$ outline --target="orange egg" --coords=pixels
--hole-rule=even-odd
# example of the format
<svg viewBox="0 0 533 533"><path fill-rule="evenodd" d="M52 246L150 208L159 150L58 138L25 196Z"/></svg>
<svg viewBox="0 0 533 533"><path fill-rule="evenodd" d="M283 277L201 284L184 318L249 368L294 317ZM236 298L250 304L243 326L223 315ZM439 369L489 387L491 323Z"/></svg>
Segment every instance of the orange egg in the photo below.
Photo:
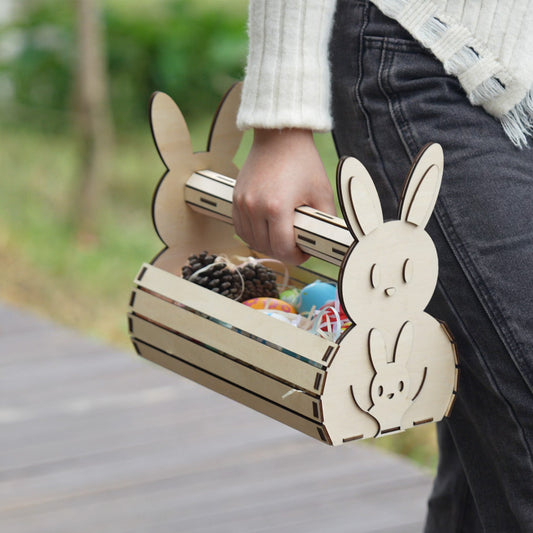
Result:
<svg viewBox="0 0 533 533"><path fill-rule="evenodd" d="M265 309L276 310L285 312L290 313L296 313L296 309L290 304L279 299L267 297L259 297L242 302L246 305L255 309Z"/></svg>

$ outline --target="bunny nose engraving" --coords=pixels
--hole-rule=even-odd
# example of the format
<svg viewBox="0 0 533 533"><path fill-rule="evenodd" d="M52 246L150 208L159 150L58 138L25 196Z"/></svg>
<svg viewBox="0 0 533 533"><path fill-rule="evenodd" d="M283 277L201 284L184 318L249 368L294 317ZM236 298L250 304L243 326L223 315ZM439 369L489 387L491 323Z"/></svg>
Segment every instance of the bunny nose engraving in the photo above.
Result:
<svg viewBox="0 0 533 533"><path fill-rule="evenodd" d="M392 399L394 397L394 393L391 393L387 395L388 400L389 399Z"/></svg>
<svg viewBox="0 0 533 533"><path fill-rule="evenodd" d="M393 296L395 294L396 290L396 288L394 287L390 287L385 289L385 292L387 296Z"/></svg>

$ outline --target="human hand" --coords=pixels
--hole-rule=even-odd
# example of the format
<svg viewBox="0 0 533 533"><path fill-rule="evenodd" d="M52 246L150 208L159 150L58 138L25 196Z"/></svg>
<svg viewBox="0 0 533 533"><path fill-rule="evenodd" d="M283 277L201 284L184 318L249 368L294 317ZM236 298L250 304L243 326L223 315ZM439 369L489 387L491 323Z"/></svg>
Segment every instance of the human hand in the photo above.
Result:
<svg viewBox="0 0 533 533"><path fill-rule="evenodd" d="M296 246L293 225L294 211L298 206L306 205L332 215L336 214L332 188L313 140L312 131L301 129L256 129L254 133L254 141L250 152L238 176L233 195L233 220L237 234L248 244L256 250L287 263L300 264L309 257Z"/></svg>

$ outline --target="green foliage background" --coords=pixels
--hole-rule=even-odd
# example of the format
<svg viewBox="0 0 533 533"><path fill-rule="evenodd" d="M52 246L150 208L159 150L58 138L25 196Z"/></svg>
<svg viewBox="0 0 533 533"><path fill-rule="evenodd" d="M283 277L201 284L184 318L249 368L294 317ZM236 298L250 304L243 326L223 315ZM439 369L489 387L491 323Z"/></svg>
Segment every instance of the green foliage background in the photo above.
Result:
<svg viewBox="0 0 533 533"><path fill-rule="evenodd" d="M208 5L200 1L182 0L168 0L142 3L103 2L102 15L107 49L109 81L114 119L119 129L142 123L146 118L146 102L155 88L172 94L184 112L195 120L208 112L234 80L242 78L247 46L245 6L228 10L225 2ZM62 0L26 1L21 3L19 18L1 29L0 37L15 43L16 52L0 61L0 73L9 78L13 90L12 103L38 110L64 112L71 110L73 102L73 82L76 64L75 2Z"/></svg>

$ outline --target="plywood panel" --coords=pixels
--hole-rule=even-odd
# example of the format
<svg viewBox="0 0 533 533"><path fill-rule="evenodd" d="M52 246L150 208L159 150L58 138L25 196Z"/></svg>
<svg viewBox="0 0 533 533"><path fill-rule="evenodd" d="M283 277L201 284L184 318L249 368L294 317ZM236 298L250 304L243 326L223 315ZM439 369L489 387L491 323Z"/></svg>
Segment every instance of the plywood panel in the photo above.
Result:
<svg viewBox="0 0 533 533"><path fill-rule="evenodd" d="M296 414L245 390L221 379L214 375L197 368L141 342L136 340L137 350L147 359L157 364L168 368L181 375L230 398L246 405L297 430L314 438L327 442L327 438L321 426L317 423Z"/></svg>
<svg viewBox="0 0 533 533"><path fill-rule="evenodd" d="M152 344L161 350L186 362L215 374L222 379L233 383L256 394L309 418L321 421L318 397L310 395L301 390L295 389L254 369L240 363L235 360L213 352L170 331L161 328L136 316L131 315L131 333L134 338L148 344Z"/></svg>
<svg viewBox="0 0 533 533"><path fill-rule="evenodd" d="M319 394L322 388L324 370L319 369L279 350L273 348L212 321L194 314L144 291L137 291L133 308L135 314L175 331L190 338L196 339L201 343L206 344L211 348L233 356L243 362L298 388Z"/></svg>
<svg viewBox="0 0 533 533"><path fill-rule="evenodd" d="M337 347L336 344L304 331L266 316L261 313L256 313L245 306L149 265L144 265L136 281L139 286L180 302L184 305L201 313L206 314L221 322L229 322L236 328L247 332L251 332L261 338L275 345L282 346L287 350L296 354L302 358L323 367L329 364Z"/></svg>

